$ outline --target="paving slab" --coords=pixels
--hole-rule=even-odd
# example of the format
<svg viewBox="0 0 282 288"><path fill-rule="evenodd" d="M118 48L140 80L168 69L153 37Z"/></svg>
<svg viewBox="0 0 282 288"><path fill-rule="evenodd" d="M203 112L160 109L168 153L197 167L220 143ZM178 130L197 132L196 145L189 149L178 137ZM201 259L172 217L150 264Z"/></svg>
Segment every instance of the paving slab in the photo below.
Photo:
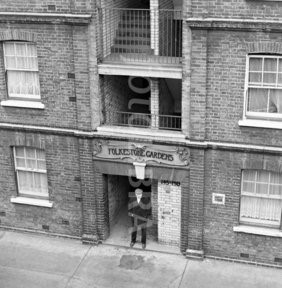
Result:
<svg viewBox="0 0 282 288"><path fill-rule="evenodd" d="M138 288L145 287L169 287L173 288L179 287L180 283L187 261L189 261L180 255L171 255L154 252L140 251L142 250L126 249L102 245L97 247L92 248L76 273L72 283L70 281L68 288L85 287L89 287L89 283L93 283L94 287L104 288L119 287L125 288L130 287L130 288L134 287ZM80 279L87 279L88 283L86 286L79 286L78 284ZM81 284L83 285L83 280Z"/></svg>
<svg viewBox="0 0 282 288"><path fill-rule="evenodd" d="M214 288L263 288L267 287L276 288L281 287L282 275L282 269L261 267L258 266L205 259L203 262L188 260L181 255L168 254L151 251L104 245L94 246L82 245L81 241L61 238L54 238L40 235L26 234L0 230L0 288L124 288L131 287L138 288L159 288Z"/></svg>
<svg viewBox="0 0 282 288"><path fill-rule="evenodd" d="M268 287L275 288L282 288L282 269L275 268L271 268L232 262L211 260L207 259L203 261L189 261L186 268L184 276L181 283L180 288L208 288L212 287L221 288L264 288Z"/></svg>
<svg viewBox="0 0 282 288"><path fill-rule="evenodd" d="M54 288L65 288L68 281L68 277L60 275L53 274L41 272L27 270L23 269L9 268L0 266L0 287L3 288Z"/></svg>
<svg viewBox="0 0 282 288"><path fill-rule="evenodd" d="M0 288L9 287L10 283L12 288L23 287L65 287L60 283L68 283L65 279L69 279L74 273L87 252L92 247L82 245L81 241L77 241L72 239L65 239L48 237L44 236L19 233L4 231L0 231ZM44 278L47 284L37 285L44 282Z"/></svg>

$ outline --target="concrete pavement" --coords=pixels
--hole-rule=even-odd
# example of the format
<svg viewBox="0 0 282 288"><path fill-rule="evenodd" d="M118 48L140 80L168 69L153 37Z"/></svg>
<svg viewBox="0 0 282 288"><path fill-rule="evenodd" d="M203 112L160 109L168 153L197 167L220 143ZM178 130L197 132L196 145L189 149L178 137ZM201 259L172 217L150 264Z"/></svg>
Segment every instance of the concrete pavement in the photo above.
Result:
<svg viewBox="0 0 282 288"><path fill-rule="evenodd" d="M26 234L0 230L0 288L79 288L109 288L145 287L198 288L212 287L223 288L229 287L252 288L264 287L281 288L282 269L269 268L221 261L207 260L200 262L185 259L182 255L177 255L102 245L97 247L82 245L80 241L76 240L49 237L40 235Z"/></svg>

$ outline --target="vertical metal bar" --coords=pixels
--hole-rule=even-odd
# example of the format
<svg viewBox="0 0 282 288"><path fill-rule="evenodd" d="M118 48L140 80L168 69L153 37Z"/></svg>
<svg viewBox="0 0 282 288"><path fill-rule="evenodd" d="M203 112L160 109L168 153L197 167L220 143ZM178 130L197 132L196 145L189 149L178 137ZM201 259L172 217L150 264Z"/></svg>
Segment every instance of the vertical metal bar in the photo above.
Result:
<svg viewBox="0 0 282 288"><path fill-rule="evenodd" d="M143 19L141 19L141 24L140 21L140 12L142 12L142 10L137 10L137 28L139 32L140 30L142 34L143 32L144 27ZM142 49L138 52L142 53L140 55L141 60L140 58L141 62L142 62L143 59L142 58L143 41L141 40L144 38L139 38L141 39L140 41L137 37L138 41L138 47L139 47Z"/></svg>

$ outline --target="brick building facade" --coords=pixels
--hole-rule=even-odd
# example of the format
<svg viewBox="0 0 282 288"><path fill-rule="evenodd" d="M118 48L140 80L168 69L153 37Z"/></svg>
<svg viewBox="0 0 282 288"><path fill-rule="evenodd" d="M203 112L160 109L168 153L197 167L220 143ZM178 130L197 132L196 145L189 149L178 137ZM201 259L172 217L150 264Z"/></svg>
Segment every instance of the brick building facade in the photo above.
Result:
<svg viewBox="0 0 282 288"><path fill-rule="evenodd" d="M151 194L152 227L148 229L155 242L175 247L187 257L213 257L271 264L279 267L282 262L282 181L281 170L282 156L281 141L280 90L282 86L282 49L280 38L282 5L281 1L208 1L198 0L180 1L149 1L101 0L97 1L28 1L22 6L14 1L1 1L0 22L0 152L1 156L0 227L4 229L17 229L79 238L84 242L97 243L107 241L122 211L126 212L129 193L140 187Z"/></svg>

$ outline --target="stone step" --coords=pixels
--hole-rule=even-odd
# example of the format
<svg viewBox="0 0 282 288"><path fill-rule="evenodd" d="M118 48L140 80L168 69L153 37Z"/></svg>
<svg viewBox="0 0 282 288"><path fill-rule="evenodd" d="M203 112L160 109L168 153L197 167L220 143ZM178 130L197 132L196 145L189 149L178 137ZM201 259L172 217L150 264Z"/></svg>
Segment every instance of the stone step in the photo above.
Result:
<svg viewBox="0 0 282 288"><path fill-rule="evenodd" d="M117 32L117 37L141 37L150 38L151 31L150 30L150 29L143 30L134 28L128 28L126 29L119 29Z"/></svg>
<svg viewBox="0 0 282 288"><path fill-rule="evenodd" d="M128 45L114 44L111 48L111 52L114 53L139 53L152 54L153 52L153 51L150 46L146 45Z"/></svg>
<svg viewBox="0 0 282 288"><path fill-rule="evenodd" d="M114 42L115 44L130 45L143 45L150 46L150 44L151 42L149 37L123 37L119 36L115 38Z"/></svg>
<svg viewBox="0 0 282 288"><path fill-rule="evenodd" d="M125 22L123 21L119 23L119 29L128 28L142 29L144 30L148 29L149 31L150 27L150 23L136 22L129 22L131 21Z"/></svg>
<svg viewBox="0 0 282 288"><path fill-rule="evenodd" d="M199 250L187 249L186 252L186 258L191 259L198 260L202 261L204 258L204 252L203 250Z"/></svg>

